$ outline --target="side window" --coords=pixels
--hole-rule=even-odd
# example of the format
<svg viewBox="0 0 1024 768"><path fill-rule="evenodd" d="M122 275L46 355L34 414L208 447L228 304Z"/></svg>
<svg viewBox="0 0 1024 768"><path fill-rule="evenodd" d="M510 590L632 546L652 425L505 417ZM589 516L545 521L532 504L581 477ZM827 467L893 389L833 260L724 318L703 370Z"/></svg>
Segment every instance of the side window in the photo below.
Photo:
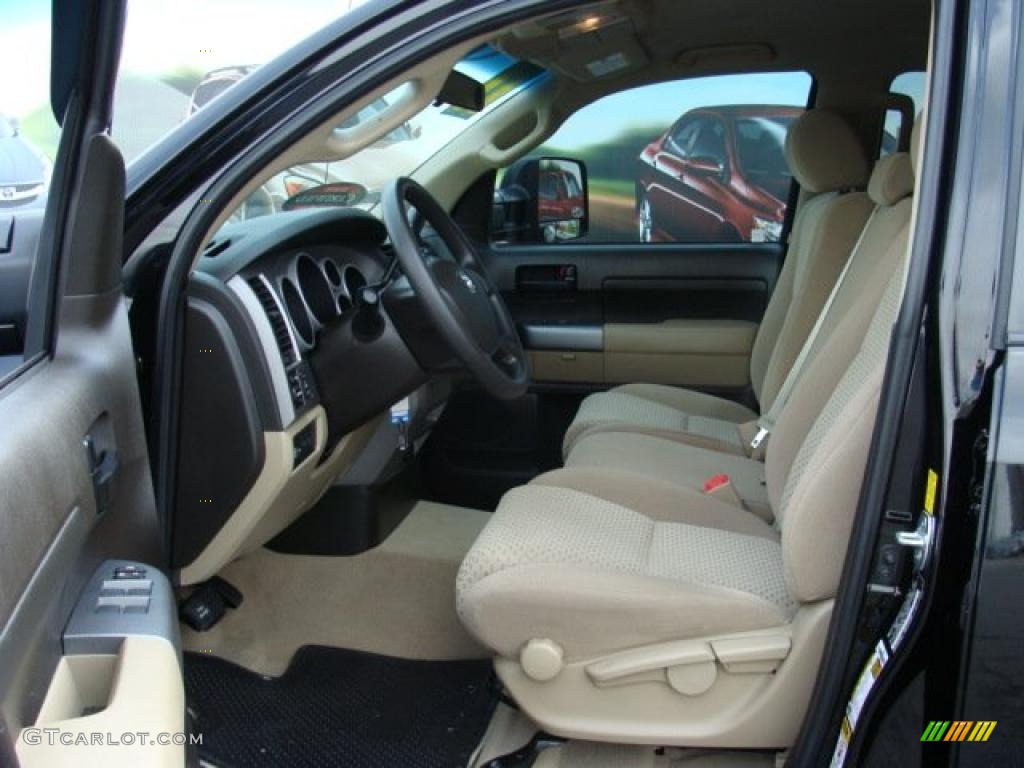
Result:
<svg viewBox="0 0 1024 768"><path fill-rule="evenodd" d="M583 193L579 180L572 174L565 174L563 177L567 190L567 197L572 198L577 198L582 197Z"/></svg>
<svg viewBox="0 0 1024 768"><path fill-rule="evenodd" d="M540 191L541 197L554 200L559 198L558 176L552 172L541 173L540 186Z"/></svg>
<svg viewBox="0 0 1024 768"><path fill-rule="evenodd" d="M50 106L51 3L0 3L0 46L17 65L4 66L0 79L3 101L0 105L0 273L0 382L27 360L42 352L43 336L38 330L44 325L50 306L48 265L35 258L46 200L61 133Z"/></svg>
<svg viewBox="0 0 1024 768"><path fill-rule="evenodd" d="M691 152L693 143L701 123L697 120L688 120L682 122L670 135L670 141L672 148L679 157L687 157Z"/></svg>
<svg viewBox="0 0 1024 768"><path fill-rule="evenodd" d="M533 202L521 183L530 174L501 172L496 197L495 240L509 243L546 241L558 245L568 242L607 243L665 242L687 243L772 242L782 238L792 180L785 161L784 144L789 125L806 109L813 79L805 72L743 74L697 78L653 84L610 95L578 110L541 146L515 164L518 171L523 163L544 158L564 158L584 163L588 222L582 238L536 238L527 225L517 229L510 216L550 194L537 188ZM537 185L550 183L536 175Z"/></svg>
<svg viewBox="0 0 1024 768"><path fill-rule="evenodd" d="M879 156L882 157L898 151L906 151L909 146L910 135L914 120L923 107L925 80L925 73L920 71L912 71L901 74L894 79L890 87L891 105L886 111L879 146Z"/></svg>
<svg viewBox="0 0 1024 768"><path fill-rule="evenodd" d="M718 164L724 169L728 168L728 156L726 146L726 131L725 124L719 119L709 118L701 121L690 155L695 159L706 159Z"/></svg>

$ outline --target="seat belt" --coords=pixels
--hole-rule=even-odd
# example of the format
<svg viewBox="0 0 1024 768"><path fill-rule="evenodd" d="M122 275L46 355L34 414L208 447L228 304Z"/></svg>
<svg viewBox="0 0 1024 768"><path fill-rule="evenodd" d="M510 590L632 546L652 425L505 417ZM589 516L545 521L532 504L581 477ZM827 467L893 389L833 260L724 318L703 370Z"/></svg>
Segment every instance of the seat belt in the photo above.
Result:
<svg viewBox="0 0 1024 768"><path fill-rule="evenodd" d="M779 416L799 378L801 370L810 355L816 339L848 273L862 244L879 206L876 205L867 220L864 227L849 256L806 340L782 384L769 410L757 420L758 430L749 444L751 451L757 451L768 437L775 425Z"/></svg>

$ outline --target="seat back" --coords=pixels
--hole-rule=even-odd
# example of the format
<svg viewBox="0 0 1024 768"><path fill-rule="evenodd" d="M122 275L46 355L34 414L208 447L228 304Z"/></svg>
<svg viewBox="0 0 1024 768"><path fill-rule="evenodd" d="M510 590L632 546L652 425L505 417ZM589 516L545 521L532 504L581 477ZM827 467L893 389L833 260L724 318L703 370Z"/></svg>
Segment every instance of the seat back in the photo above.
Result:
<svg viewBox="0 0 1024 768"><path fill-rule="evenodd" d="M799 206L793 226L786 259L753 345L750 367L752 387L764 413L769 409L846 262L872 208L871 199L862 190L868 182L869 165L861 144L845 120L830 111L819 109L805 112L790 128L786 142L786 156L791 172L803 191L814 195Z"/></svg>
<svg viewBox="0 0 1024 768"><path fill-rule="evenodd" d="M902 153L884 158L877 163L868 190L876 207L866 227L847 274L822 325L801 376L780 415L769 444L766 459L766 481L770 501L782 538L786 579L792 594L804 603L835 596L858 500L874 423L892 327L902 298L903 278L907 258L914 178L909 155Z"/></svg>

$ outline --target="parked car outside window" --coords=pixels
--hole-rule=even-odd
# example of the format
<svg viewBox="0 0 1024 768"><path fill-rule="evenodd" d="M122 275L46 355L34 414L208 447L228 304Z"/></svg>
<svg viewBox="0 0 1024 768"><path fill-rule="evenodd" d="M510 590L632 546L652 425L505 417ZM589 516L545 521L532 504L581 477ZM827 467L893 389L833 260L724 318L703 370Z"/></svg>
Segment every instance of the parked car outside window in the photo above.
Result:
<svg viewBox="0 0 1024 768"><path fill-rule="evenodd" d="M0 113L0 209L20 208L30 206L37 202L46 188L51 173L51 164L37 149L20 134L17 121Z"/></svg>
<svg viewBox="0 0 1024 768"><path fill-rule="evenodd" d="M684 115L673 129L651 142L640 154L636 186L636 206L639 239L644 242L666 241L683 242L775 242L781 237L791 179L785 160L784 147L786 131L802 110L798 108L761 105L700 108Z"/></svg>
<svg viewBox="0 0 1024 768"><path fill-rule="evenodd" d="M527 157L562 157L580 160L586 165L589 224L582 241L591 243L670 242L682 243L775 242L782 237L792 179L786 163L784 148L787 129L806 107L812 80L806 72L781 72L691 78L639 87L591 103L570 116L557 132Z"/></svg>

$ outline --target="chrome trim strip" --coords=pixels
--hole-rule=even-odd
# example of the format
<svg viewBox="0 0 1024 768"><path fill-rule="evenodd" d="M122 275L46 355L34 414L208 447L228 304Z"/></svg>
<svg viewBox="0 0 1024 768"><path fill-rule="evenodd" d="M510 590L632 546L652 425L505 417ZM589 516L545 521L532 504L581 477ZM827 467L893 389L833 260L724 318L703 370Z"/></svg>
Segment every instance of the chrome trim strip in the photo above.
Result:
<svg viewBox="0 0 1024 768"><path fill-rule="evenodd" d="M281 353L268 317L255 293L242 277L237 275L228 281L227 285L240 299L252 321L266 360L282 425L286 427L294 421L296 415ZM297 356L301 359L299 348L295 341L288 316L284 311L276 294L265 277L261 274L257 276L266 285L286 322L290 338Z"/></svg>
<svg viewBox="0 0 1024 768"><path fill-rule="evenodd" d="M1019 395L1024 389L1024 349L1017 347L1011 347L1007 349L1003 368L997 379L997 387L1001 387L997 392L998 401L993 408L993 417L998 420L998 432L996 437L995 462L1006 464L1024 464L1024 406Z"/></svg>

